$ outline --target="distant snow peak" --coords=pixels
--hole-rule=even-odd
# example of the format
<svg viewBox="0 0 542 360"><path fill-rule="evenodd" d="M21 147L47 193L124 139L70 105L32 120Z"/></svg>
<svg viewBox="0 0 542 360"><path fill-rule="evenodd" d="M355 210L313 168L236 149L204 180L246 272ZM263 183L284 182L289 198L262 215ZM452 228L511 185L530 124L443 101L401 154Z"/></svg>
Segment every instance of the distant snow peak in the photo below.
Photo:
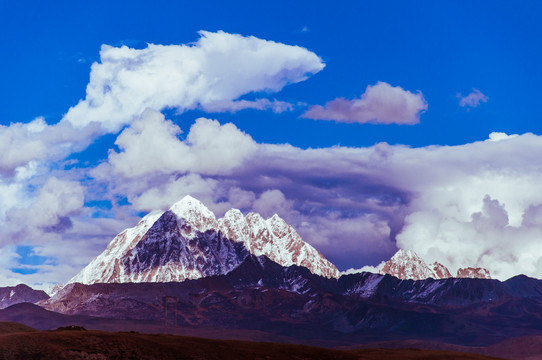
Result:
<svg viewBox="0 0 542 360"><path fill-rule="evenodd" d="M435 276L434 272L425 262L425 261L414 252L410 250L406 250L400 249L390 260L386 262L380 272L382 274L388 274L401 279L423 280Z"/></svg>
<svg viewBox="0 0 542 360"><path fill-rule="evenodd" d="M452 277L448 269L443 265L437 262L429 265L418 255L413 251L400 249L391 259L386 262L380 271L381 274L388 274L404 280L408 279L415 280L423 280L428 278L441 279Z"/></svg>
<svg viewBox="0 0 542 360"><path fill-rule="evenodd" d="M235 268L250 254L257 256L264 255L275 262L285 267L293 265L304 266L315 274L330 278L339 276L339 270L313 247L302 240L298 233L279 216L275 215L266 220L256 213L250 213L245 216L238 209L231 209L222 218L217 220L214 214L198 200L190 196L186 196L172 206L167 212L154 211L143 218L135 227L125 230L115 237L103 252L67 283L79 282L85 284L102 283L157 282L180 281L228 273Z"/></svg>
<svg viewBox="0 0 542 360"><path fill-rule="evenodd" d="M488 269L482 268L478 268L469 267L465 268L462 268L458 269L457 274L457 278L468 278L487 279L491 279L490 273Z"/></svg>
<svg viewBox="0 0 542 360"><path fill-rule="evenodd" d="M440 279L451 278L452 276L449 270L443 265L437 262L434 262L434 263L430 265L430 268L433 272L435 276L434 278L436 279Z"/></svg>
<svg viewBox="0 0 542 360"><path fill-rule="evenodd" d="M449 270L443 264L436 262L429 265L418 255L413 251L400 249L391 259L384 263L380 270L380 274L387 274L405 280L423 280L428 278L439 279L445 279L453 277ZM456 278L474 278L491 279L489 271L483 268L476 268L468 267L459 269Z"/></svg>

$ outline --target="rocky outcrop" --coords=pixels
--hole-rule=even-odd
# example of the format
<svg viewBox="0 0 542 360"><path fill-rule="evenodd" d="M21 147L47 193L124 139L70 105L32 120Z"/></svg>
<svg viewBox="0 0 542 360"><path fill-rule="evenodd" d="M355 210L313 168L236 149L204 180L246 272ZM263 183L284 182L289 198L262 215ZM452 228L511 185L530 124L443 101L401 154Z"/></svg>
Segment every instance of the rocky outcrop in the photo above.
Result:
<svg viewBox="0 0 542 360"><path fill-rule="evenodd" d="M456 278L466 278L487 279L491 279L490 273L488 269L482 268L478 268L469 267L465 268L462 268L458 269Z"/></svg>

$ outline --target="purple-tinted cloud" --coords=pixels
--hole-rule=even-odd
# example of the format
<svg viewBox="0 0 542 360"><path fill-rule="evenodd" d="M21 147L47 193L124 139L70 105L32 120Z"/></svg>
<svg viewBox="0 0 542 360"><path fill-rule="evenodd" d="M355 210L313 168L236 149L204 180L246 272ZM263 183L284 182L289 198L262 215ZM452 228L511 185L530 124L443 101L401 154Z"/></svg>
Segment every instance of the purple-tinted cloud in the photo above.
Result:
<svg viewBox="0 0 542 360"><path fill-rule="evenodd" d="M376 85L367 87L365 93L361 95L360 99L349 100L342 98L338 98L325 104L324 106L316 105L311 106L301 117L318 120L331 120L339 122L354 123L398 124L411 125L419 123L420 119L420 114L428 108L427 104L421 92L414 93L405 90L398 86L394 87L387 83L379 81Z"/></svg>
<svg viewBox="0 0 542 360"><path fill-rule="evenodd" d="M529 134L514 136L491 134L492 141L484 141L458 146L411 148L406 146L381 143L367 148L336 147L306 150L287 145L260 144L233 125L201 118L180 138L181 129L158 112L149 110L117 136L118 151L110 151L108 159L92 170L60 170L54 175L61 180L51 179L33 197L26 197L5 214L2 236L19 242L31 238L41 241L47 254L58 253L58 262L64 269L49 267L56 281L64 281L100 251L114 235L137 221L136 213L166 208L188 193L199 198L219 216L231 208L240 208L243 212L258 211L268 216L276 212L298 230L302 237L343 269L378 263L392 255L398 246L414 250L430 261L439 261L452 269L468 265L487 267L498 279L522 273L542 277L541 247L536 240L542 236L539 218L542 196L539 190L539 180L542 170L538 157L542 150L542 137ZM83 193L88 198L111 201L114 205L119 198L127 198L129 205L115 208L115 218L107 219L95 216L95 210L83 204ZM48 231L58 225L64 217L69 217L73 226L63 228L61 232ZM66 246L67 242L80 249L77 256ZM79 176L85 182L73 182Z"/></svg>
<svg viewBox="0 0 542 360"><path fill-rule="evenodd" d="M126 165L113 162L105 163L93 172L96 182L102 182L111 196L125 196L139 211L148 211L157 207L166 208L176 199L188 194L196 196L220 216L231 207L241 208L243 212L258 211L268 215L276 212L296 228L303 238L335 262L342 269L377 263L392 255L397 246L415 250L430 261L439 261L452 269L469 265L486 267L499 279L521 273L542 277L542 268L536 265L541 257L531 256L542 252L542 247L534 240L542 236L542 227L534 224L534 209L542 203L539 182L542 170L537 157L542 150L542 137L526 134L514 137L501 135L501 141L482 141L460 146L412 148L406 146L381 144L366 148L351 148L339 147L303 150L289 145L258 144L247 138L250 148L236 149L234 166L225 161L222 167L208 167L188 166L179 171L172 167L167 174L142 171L143 176L131 177L117 167ZM242 138L249 136L236 129L223 133L218 126L195 128L203 139L210 130L213 140L208 149L236 133ZM187 153L198 156L198 144L185 143ZM121 156L131 157L132 148L125 148ZM515 243L508 241L513 238L520 239Z"/></svg>
<svg viewBox="0 0 542 360"><path fill-rule="evenodd" d="M473 88L473 91L467 95L466 96L462 96L462 94L458 93L457 96L459 99L459 105L462 107L466 107L470 108L479 106L481 102L487 102L489 98L477 89Z"/></svg>
<svg viewBox="0 0 542 360"><path fill-rule="evenodd" d="M542 194L538 188L542 170L538 156L542 151L542 137L526 134L518 136L492 132L489 140L458 146L413 148L382 143L366 148L335 147L303 150L292 145L259 144L233 124L221 124L215 120L200 118L185 132L156 109L175 107L181 109L198 108L214 112L237 111L245 108L290 111L292 104L264 99L238 100L244 93L263 90L277 91L289 83L300 81L324 68L320 58L306 49L223 33L203 33L197 44L169 47L153 46L140 50L104 47L101 64L93 65L86 99L73 107L59 124L49 125L39 118L30 123L0 127L0 235L4 257L0 260L0 284L24 281L33 285L46 272L50 281L66 281L105 247L115 234L136 223L141 212L166 208L188 193L200 199L219 216L232 207L269 216L276 212L288 221L309 242L342 269L380 263L394 253L397 246L415 250L429 261L440 261L452 270L460 266L484 266L501 279L519 273L542 277L542 246L535 240L542 237ZM369 87L358 100L335 99L324 106L310 106L304 117L357 123L416 124L427 105L423 95L381 82ZM62 159L86 146L104 132L123 129L103 161L92 169L81 166L70 168ZM29 242L40 248L40 256L56 257L58 265L40 265L37 273L21 279L1 270L13 267L12 245ZM477 90L460 101L472 107L488 99ZM105 213L88 203L109 201L113 208ZM230 63L241 63L240 72L232 75ZM244 64L254 65L247 74ZM169 81L172 74L180 81Z"/></svg>
<svg viewBox="0 0 542 360"><path fill-rule="evenodd" d="M270 110L276 113L280 113L293 110L294 106L293 104L287 102L275 100L271 101L267 99L258 99L251 101L247 100L225 101L212 102L202 105L203 110L209 113L219 113L228 112L232 113L246 109L263 110Z"/></svg>

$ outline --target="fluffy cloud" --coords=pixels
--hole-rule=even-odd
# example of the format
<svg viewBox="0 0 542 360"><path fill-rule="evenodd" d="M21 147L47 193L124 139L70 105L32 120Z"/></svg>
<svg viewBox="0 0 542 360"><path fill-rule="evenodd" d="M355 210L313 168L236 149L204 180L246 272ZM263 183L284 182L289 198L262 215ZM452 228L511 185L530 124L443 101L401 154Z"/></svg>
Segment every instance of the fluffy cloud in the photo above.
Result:
<svg viewBox="0 0 542 360"><path fill-rule="evenodd" d="M231 207L271 215L276 212L296 228L303 238L314 245L342 269L385 260L395 252L397 246L414 250L430 261L440 261L452 269L462 266L485 266L500 279L519 273L542 277L542 249L537 241L542 235L542 193L538 190L542 169L539 159L542 149L542 138L533 134L515 135L492 133L489 140L458 146L432 146L419 148L381 143L367 148L338 147L305 150L288 145L258 144L234 125L203 118L198 119L186 133L156 110L175 107L180 111L197 108L213 113L246 109L289 111L293 104L259 97L248 101L240 97L251 92L276 92L289 83L300 81L324 68L321 59L306 49L238 35L204 32L194 45L168 46L151 45L141 50L103 46L100 62L93 65L86 98L72 108L60 123L48 126L41 117L30 123L0 127L0 235L4 241L4 269L17 263L12 243L30 243L40 256L57 258L57 264L38 265L39 273L23 277L25 282L35 285L45 273L51 281L66 281L99 252L116 233L137 222L136 212L168 207L187 193L200 199L220 216ZM348 122L414 124L428 105L422 96L379 81L356 100L335 99L324 106L310 107L304 117ZM121 131L116 140L117 149L92 170L81 168L66 170L63 161L69 154L83 149L101 133ZM112 209L102 212L83 202L88 199L110 201ZM484 99L468 95L464 106L476 106ZM0 281L15 282L14 274L0 271ZM119 199L127 199L130 205L118 206Z"/></svg>
<svg viewBox="0 0 542 360"><path fill-rule="evenodd" d="M205 200L214 198L216 188L231 194L231 204L250 204L255 193L234 187L228 192L225 185L204 175L227 173L242 163L256 147L254 141L231 124L221 125L215 120L197 119L185 140L180 141L181 132L178 126L168 121L159 113L143 113L145 109L177 108L178 112L196 108L212 112L233 112L245 109L269 110L279 112L292 110L293 105L283 101L265 99L265 93L279 92L285 85L302 81L325 67L319 56L303 48L249 37L220 32L212 33L202 31L200 39L195 44L175 46L148 45L146 49L115 48L103 45L101 52L101 61L92 65L86 97L70 109L61 121L49 126L41 116L28 124L16 123L0 127L0 232L4 243L44 242L48 244L44 249L53 249L62 265L54 269L78 266L89 259L88 249L99 249L117 232L134 222L134 209L160 207L166 202L189 191ZM107 163L93 171L93 176L81 164L67 171L77 160L65 160L68 156L83 150L105 132L116 132L136 119L117 139L118 152L111 150ZM115 222L115 227L104 229L104 221L96 216L116 216L118 198L127 197L135 204L118 215L124 220ZM63 252L68 238L80 245L77 254L86 254L83 261ZM84 200L112 201L113 209L105 211L84 205ZM125 183L112 181L110 186L101 183L105 176L128 177L133 180ZM243 95L257 91L259 97L254 100L239 99ZM44 267L40 269L58 277L61 273ZM229 202L223 202L214 209L223 209ZM96 224L90 233L86 227Z"/></svg>
<svg viewBox="0 0 542 360"><path fill-rule="evenodd" d="M398 246L417 249L423 257L429 260L438 259L446 264L454 272L460 267L476 265L488 268L494 277L501 279L505 279L518 274L526 274L539 277L542 275L542 257L539 255L542 249L538 240L542 234L542 228L538 222L530 222L529 216L541 205L530 205L524 212L525 221L515 226L508 224L508 213L504 204L486 195L481 202L481 209L472 213L468 221L437 209L429 209L416 212L408 216L406 220L406 227L398 237Z"/></svg>
<svg viewBox="0 0 542 360"><path fill-rule="evenodd" d="M295 227L302 236L342 269L370 264L375 265L388 258L400 247L415 250L428 261L440 261L453 270L465 266L485 266L497 277L504 278L520 273L542 277L542 252L537 240L542 234L542 194L539 190L539 181L542 171L538 158L542 150L542 137L529 134L514 136L492 133L489 140L458 146L433 146L418 148L381 143L367 148L337 147L305 150L288 145L259 144L232 124L222 125L215 120L199 118L186 133L159 112L148 110L117 136L118 151L110 152L108 159L89 173L93 186L101 191L97 198L110 199L127 198L131 205L126 207L128 221L120 211L112 224L88 217L90 209L83 206L83 197L88 191L61 170L56 177L39 180L35 194L28 193L27 188L35 188L35 170L30 167L19 168L13 175L17 182L0 184L5 191L0 195L14 209L4 212L4 236L9 228L11 239L23 239L29 228L40 232L40 244L48 243L39 254L59 253L59 262L66 261L64 271L75 270L64 276L52 265L42 265L39 269L65 280L101 250L116 233L136 222L132 212L166 208L185 195L190 194L200 199L220 216L231 207L260 212L267 217L276 212ZM70 242L81 245L79 258L62 250ZM28 229L14 228L14 223L29 224ZM30 215L32 219L20 221Z"/></svg>
<svg viewBox="0 0 542 360"><path fill-rule="evenodd" d="M163 114L148 109L126 129L119 135L115 143L120 148L121 152L110 152L109 161L115 174L120 174L125 177L137 178L149 174L169 174L175 172L221 173L226 172L237 166L256 149L256 144L249 136L241 132L232 123L221 126L218 121L201 118L196 120L184 142L177 137L182 130L170 121L166 120Z"/></svg>
<svg viewBox="0 0 542 360"><path fill-rule="evenodd" d="M9 239L12 241L18 239L25 241L29 238L34 236L43 232L62 232L72 226L69 216L75 214L83 207L84 201L84 189L80 182L61 180L53 176L49 178L39 189L37 195L33 198L16 204L5 213L5 220L8 226L3 229L5 239Z"/></svg>
<svg viewBox="0 0 542 360"><path fill-rule="evenodd" d="M144 50L132 49L125 46L119 48L103 45L100 54L101 62L93 64L85 99L68 111L64 119L77 126L84 126L92 122L100 123L105 131L116 132L124 125L131 122L133 116L139 116L147 108L158 110L166 108L177 108L179 112L198 107L212 111L234 111L246 108L261 109L272 108L275 112L289 109L289 104L261 99L254 101L233 101L245 94L253 92L276 92L282 89L285 85L302 81L323 69L324 65L319 57L306 49L251 37L225 33L221 31L215 33L200 31L201 38L193 45L172 45L166 46L150 44Z"/></svg>
<svg viewBox="0 0 542 360"><path fill-rule="evenodd" d="M153 183L153 187L145 186L138 191L131 186L128 191L129 199L135 208L141 211L150 211L156 209L167 209L176 201L187 195L191 195L208 204L214 204L214 197L213 195L217 193L218 181L203 177L197 174L189 174L180 177L172 176L166 179L156 179ZM176 199L174 202L170 199Z"/></svg>
<svg viewBox="0 0 542 360"><path fill-rule="evenodd" d="M498 135L499 141L482 141L459 146L433 146L418 148L380 144L366 148L337 147L305 150L288 145L258 144L231 124L221 125L216 121L201 119L194 124L184 140L176 136L181 132L159 114L148 112L156 118L150 127L156 131L162 126L171 129L160 142L166 147L156 146L157 154L147 161L146 154L121 146L123 152L110 154L109 162L99 168L110 192L128 197L137 209L146 211L156 208L166 208L184 195L191 194L199 198L220 216L231 207L261 212L265 217L277 213L293 225L303 237L341 267L357 267L369 263L375 265L393 254L397 247L412 249L430 261L439 261L453 269L465 266L485 266L499 279L522 272L532 276L542 276L536 239L542 235L542 194L538 189L542 169L537 157L542 151L542 138L531 134L516 136ZM143 133L136 132L129 142L153 152L153 144L147 144ZM142 166L137 177L131 176L133 170L123 169L132 157ZM119 138L138 125L138 119ZM158 155L163 159L172 158L171 162L161 163ZM187 154L179 158L179 148ZM512 239L521 239L514 246Z"/></svg>
<svg viewBox="0 0 542 360"><path fill-rule="evenodd" d="M465 266L482 266L488 268L495 277L502 279L521 273L542 278L542 268L537 264L542 258L536 254L542 253L538 240L542 235L542 228L536 224L537 210L542 202L542 196L538 190L538 180L542 173L542 168L535 159L542 150L542 138L530 133L498 141L487 141L453 147L437 147L409 150L400 155L393 170L393 175L399 180L393 185L408 188L417 195L412 197L408 205L405 224L397 238L397 247L415 250L427 260L442 262L453 271Z"/></svg>
<svg viewBox="0 0 542 360"><path fill-rule="evenodd" d="M387 83L379 81L376 85L368 86L364 94L362 94L360 99L349 100L342 98L338 98L325 104L325 106L315 105L310 107L302 116L306 118L318 120L333 120L338 122L355 123L400 124L411 125L419 123L420 114L427 109L427 104L421 92L414 93L405 90L398 86L394 87Z"/></svg>
<svg viewBox="0 0 542 360"><path fill-rule="evenodd" d="M268 190L263 192L258 199L255 200L252 205L253 209L260 214L265 217L270 217L275 214L282 214L282 216L286 216L290 212L292 211L293 205L293 201L288 201L284 195L280 190L275 189L273 190Z"/></svg>
<svg viewBox="0 0 542 360"><path fill-rule="evenodd" d="M487 102L489 98L477 89L473 88L473 91L467 95L466 96L462 96L462 94L458 93L457 96L459 99L459 105L462 107L466 107L470 108L479 106L481 102Z"/></svg>
<svg viewBox="0 0 542 360"><path fill-rule="evenodd" d="M75 129L70 123L61 123L54 125L48 125L41 116L28 123L14 123L9 126L0 126L0 152L2 155L0 158L0 175L11 177L18 171L23 171L29 167L34 167L39 163L60 160L72 153L84 149L91 142L92 136L97 130L94 126L85 127L84 129Z"/></svg>
<svg viewBox="0 0 542 360"><path fill-rule="evenodd" d="M490 132L489 139L485 140L487 141L499 141L508 139L513 138L518 136L518 134L515 134L509 135L505 133L501 132L493 132L491 134Z"/></svg>

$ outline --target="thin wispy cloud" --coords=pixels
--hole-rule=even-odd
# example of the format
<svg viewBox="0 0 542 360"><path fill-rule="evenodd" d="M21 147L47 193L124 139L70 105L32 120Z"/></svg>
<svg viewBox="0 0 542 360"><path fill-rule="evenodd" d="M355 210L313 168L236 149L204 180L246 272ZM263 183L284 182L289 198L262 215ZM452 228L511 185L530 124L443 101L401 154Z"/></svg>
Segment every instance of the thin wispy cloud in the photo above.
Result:
<svg viewBox="0 0 542 360"><path fill-rule="evenodd" d="M478 107L481 103L486 103L489 99L489 97L483 94L480 90L473 88L471 93L467 94L469 95L463 96L460 92L456 95L459 100L459 106L463 107L472 108Z"/></svg>

